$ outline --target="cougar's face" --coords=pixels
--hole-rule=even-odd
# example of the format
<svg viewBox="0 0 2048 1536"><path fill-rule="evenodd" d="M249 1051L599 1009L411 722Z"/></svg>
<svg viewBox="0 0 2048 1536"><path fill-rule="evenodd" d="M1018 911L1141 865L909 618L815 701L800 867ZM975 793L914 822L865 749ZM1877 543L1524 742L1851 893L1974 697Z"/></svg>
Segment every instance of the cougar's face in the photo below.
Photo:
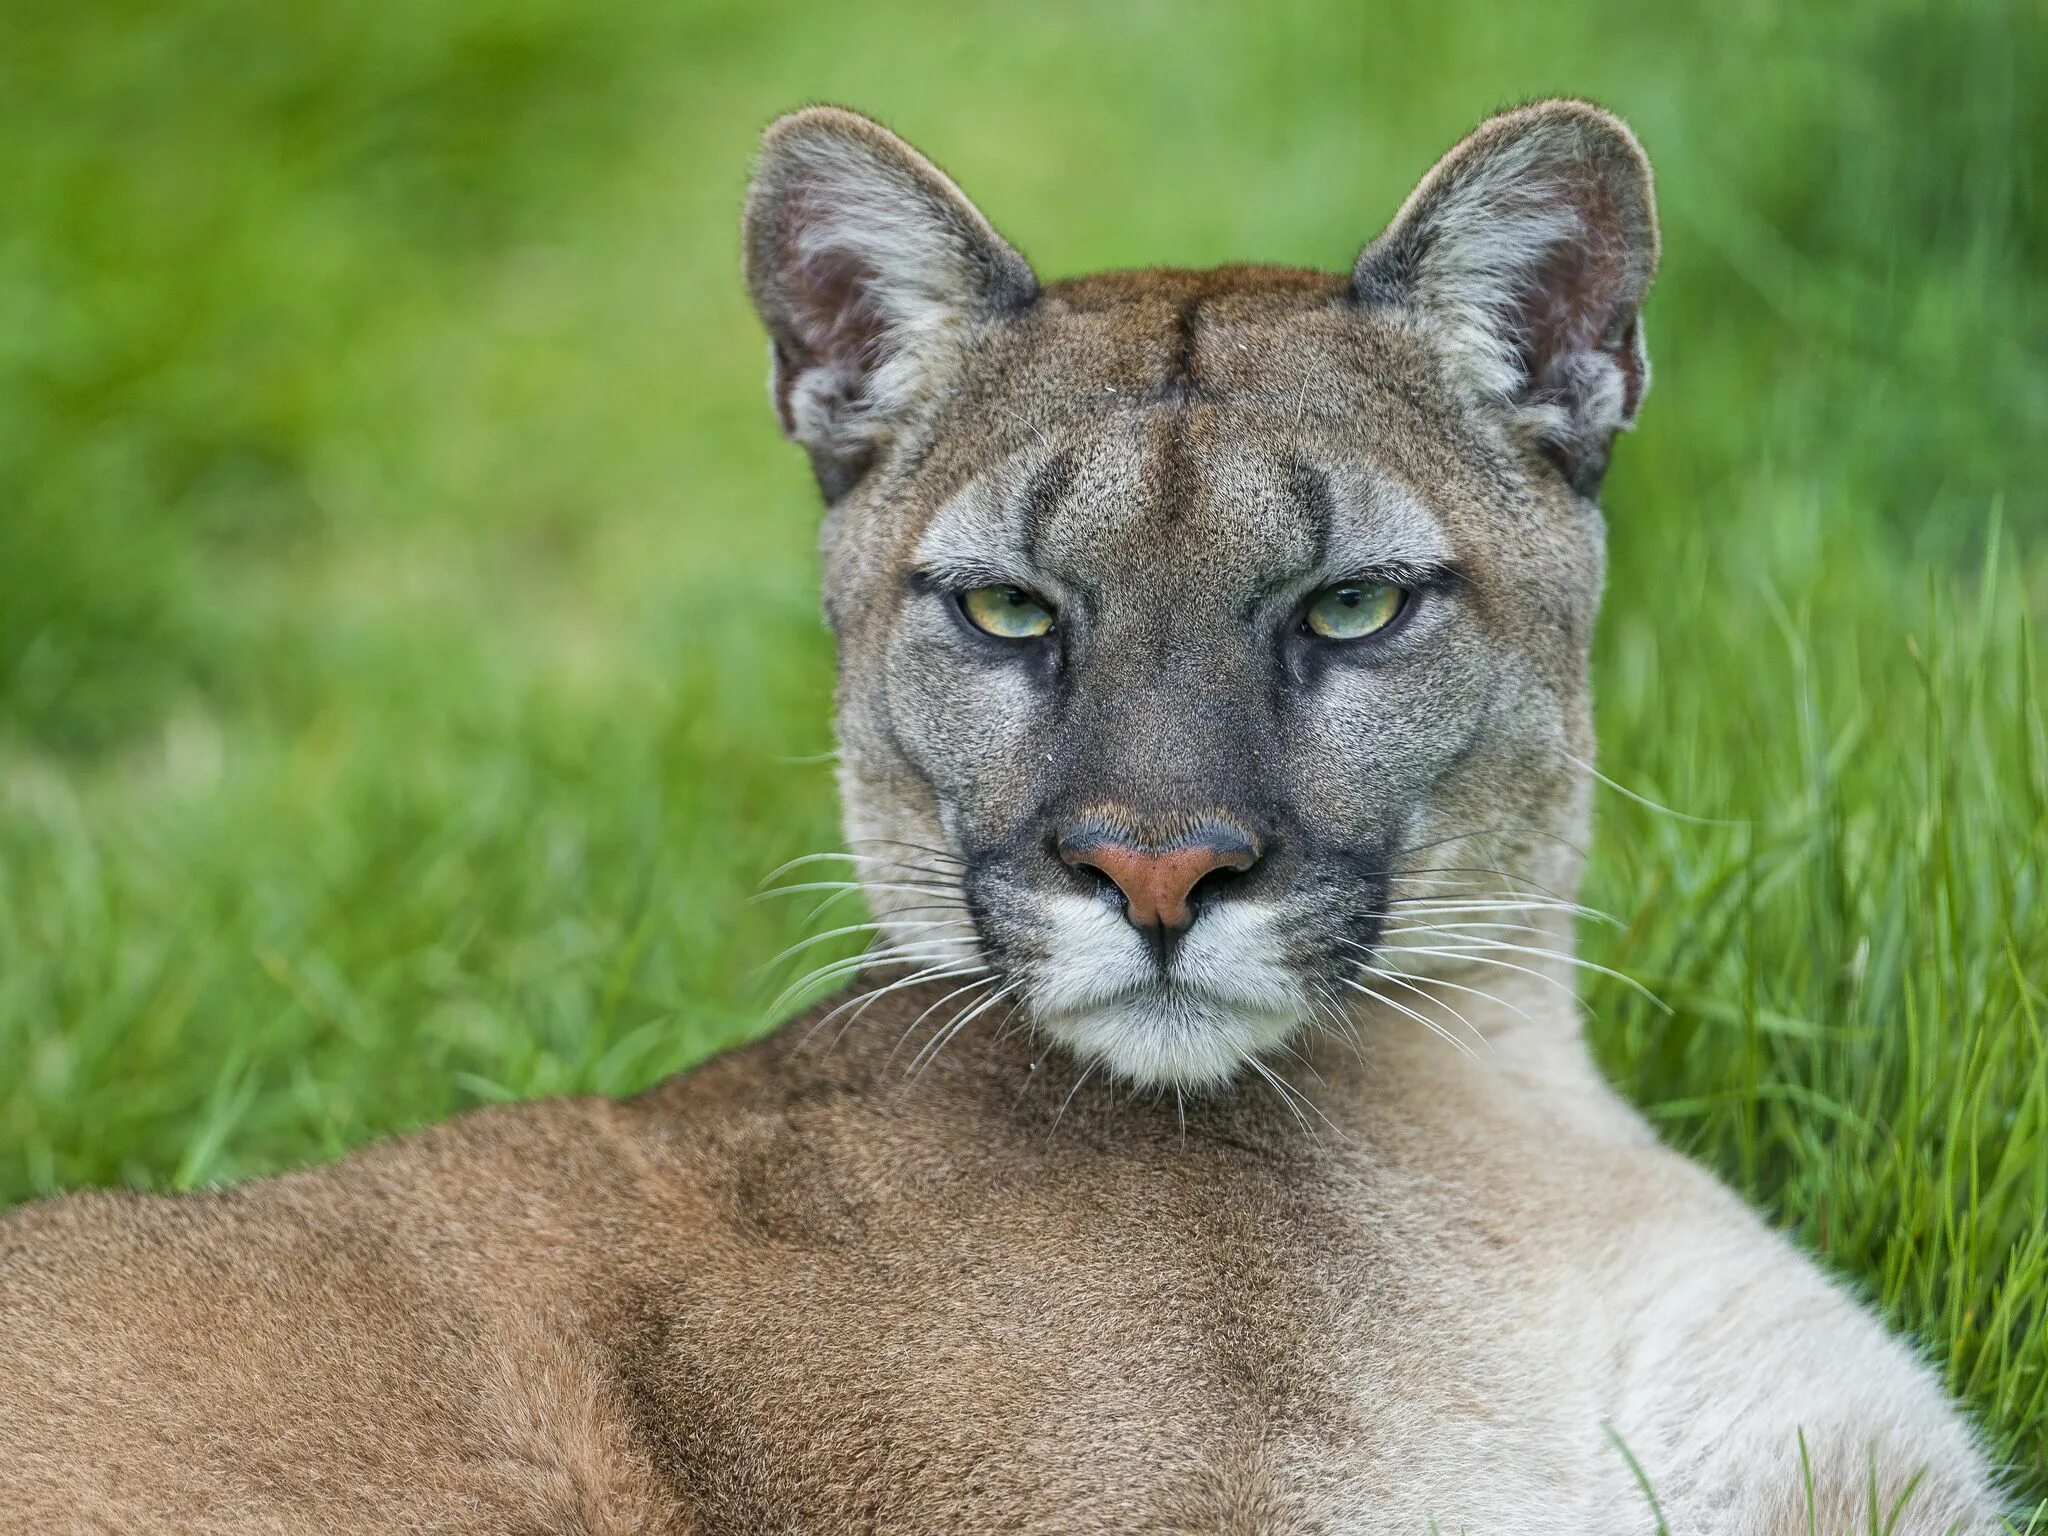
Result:
<svg viewBox="0 0 2048 1536"><path fill-rule="evenodd" d="M774 133L749 220L750 274L777 343L777 403L832 500L825 531L827 607L841 646L840 721L848 830L895 960L959 984L960 1008L1009 1005L1081 1058L1141 1084L1216 1084L1314 1021L1342 1022L1348 998L1453 961L1460 944L1417 937L1434 911L1567 889L1588 737L1584 661L1600 583L1600 524L1590 497L1615 419L1588 437L1586 414L1634 410L1640 346L1605 321L1544 389L1487 400L1468 370L1545 367L1510 350L1464 357L1411 293L1373 291L1367 256L1349 279L1261 269L1116 275L1042 288L929 164L861 120L829 113L778 183ZM896 197L938 221L932 250L905 253L900 208L881 252L818 212L849 154L887 154ZM935 318L917 307L963 282L977 299ZM891 262L914 268L913 292L877 290ZM1374 266L1420 283L1412 251Z"/></svg>

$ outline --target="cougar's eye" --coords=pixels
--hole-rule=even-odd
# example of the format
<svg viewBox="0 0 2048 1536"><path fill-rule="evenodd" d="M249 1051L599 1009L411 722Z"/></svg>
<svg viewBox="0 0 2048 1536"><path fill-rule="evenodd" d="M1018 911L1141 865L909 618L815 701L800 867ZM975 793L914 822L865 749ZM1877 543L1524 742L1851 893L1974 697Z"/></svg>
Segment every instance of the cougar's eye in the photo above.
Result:
<svg viewBox="0 0 2048 1536"><path fill-rule="evenodd" d="M959 597L962 610L973 625L987 634L1006 640L1025 640L1043 637L1051 632L1055 622L1053 613L1021 589L1007 585L993 585L968 590Z"/></svg>
<svg viewBox="0 0 2048 1536"><path fill-rule="evenodd" d="M1317 594L1310 602L1303 617L1307 631L1331 641L1349 641L1365 638L1385 628L1402 612L1409 594L1399 587L1383 584L1357 582L1336 584Z"/></svg>

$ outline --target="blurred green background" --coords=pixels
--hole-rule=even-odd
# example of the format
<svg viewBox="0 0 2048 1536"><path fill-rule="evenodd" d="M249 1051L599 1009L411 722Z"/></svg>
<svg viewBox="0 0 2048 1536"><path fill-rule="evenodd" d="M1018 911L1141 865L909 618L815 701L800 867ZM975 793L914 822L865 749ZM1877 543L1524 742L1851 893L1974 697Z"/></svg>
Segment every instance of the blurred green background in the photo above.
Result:
<svg viewBox="0 0 2048 1536"><path fill-rule="evenodd" d="M1493 106L1542 93L1590 94L1629 116L1657 162L1668 258L1648 316L1657 383L1608 484L1613 569L1597 673L1605 771L1711 827L1605 796L1589 896L1625 923L1586 942L1671 1001L1669 1018L1610 985L1586 989L1601 1058L1674 1141L1710 1161L1923 1341L2028 1487L2048 1477L2047 745L2032 628L2048 610L2047 32L2036 0L1800 6L1200 4L810 6L633 0L427 0L379 5L31 3L9 9L0 71L0 1200L96 1181L181 1188L298 1164L484 1100L566 1090L627 1091L760 1029L801 910L747 898L782 859L833 845L828 648L815 616L814 492L765 405L765 352L737 279L736 217L756 133L776 111L824 98L876 113L944 162L1048 278L1100 266L1264 260L1342 267L1440 150Z"/></svg>

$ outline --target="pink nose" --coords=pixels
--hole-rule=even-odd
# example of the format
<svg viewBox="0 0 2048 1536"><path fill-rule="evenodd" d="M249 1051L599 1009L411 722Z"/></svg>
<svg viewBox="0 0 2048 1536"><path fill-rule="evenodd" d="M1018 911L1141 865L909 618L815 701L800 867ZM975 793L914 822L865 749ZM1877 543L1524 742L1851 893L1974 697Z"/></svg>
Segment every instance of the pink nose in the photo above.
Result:
<svg viewBox="0 0 2048 1536"><path fill-rule="evenodd" d="M1059 855L1070 865L1092 868L1112 881L1124 894L1128 919L1140 929L1182 930L1193 922L1190 895L1201 879L1222 868L1242 872L1257 862L1258 849L1246 835L1221 826L1204 826L1195 840L1160 848L1091 835L1085 830L1060 838Z"/></svg>

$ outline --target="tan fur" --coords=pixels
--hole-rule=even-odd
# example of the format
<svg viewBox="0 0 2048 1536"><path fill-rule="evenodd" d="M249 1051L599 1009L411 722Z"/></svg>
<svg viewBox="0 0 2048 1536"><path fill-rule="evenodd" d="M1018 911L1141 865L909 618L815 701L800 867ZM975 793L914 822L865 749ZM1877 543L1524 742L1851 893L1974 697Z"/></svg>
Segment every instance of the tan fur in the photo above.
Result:
<svg viewBox="0 0 2048 1536"><path fill-rule="evenodd" d="M794 1532L1639 1533L1652 1524L1617 1436L1641 1463L1677 1536L1787 1536L1809 1529L1798 1436L1810 1449L1819 1530L1862 1529L1871 1477L1886 1509L1918 1475L1898 1536L1992 1529L1995 1493L1967 1428L1909 1352L1706 1174L1664 1148L1594 1071L1579 1037L1566 911L1533 901L1523 915L1552 953L1511 974L1418 960L1393 993L1291 1034L1220 1087L1101 1065L1048 1039L1028 986L967 1014L950 976L871 971L859 1014L833 1004L640 1097L491 1108L322 1169L197 1197L71 1196L0 1219L0 1531ZM1645 164L1620 125L1582 104L1550 104L1491 123L1410 199L1428 218L1488 219L1502 187L1575 155L1617 181L1565 187L1624 243L1597 243L1521 352L1487 329L1520 304L1502 265L1397 224L1345 279L1267 269L1110 275L1045 287L929 163L848 113L806 113L774 130L750 216L749 265L777 347L775 403L827 489L827 599L841 646L847 816L854 837L911 840L947 863L898 854L865 866L876 908L914 935L920 910L969 911L961 869L1008 871L974 893L970 963L1002 919L1032 940L1032 889L1056 889L1101 946L1129 939L1045 841L1066 804L1163 847L1194 817L1249 818L1286 769L1308 763L1245 897L1202 905L1183 948L1270 906L1294 927L1385 922L1389 885L1354 911L1317 858L1345 838L1486 825L1490 866L1567 895L1575 883L1591 737L1583 668L1599 580L1597 476L1648 375L1635 315L1655 257ZM1051 713L1017 671L973 673L905 577L973 496L1001 499L1031 475L1069 499L1068 553L1146 600L1100 620L1127 660L1060 704L1070 758L1007 746L976 763L940 715L971 687L985 715ZM1364 681L1375 733L1334 706L1247 726L1270 681L1202 607L1300 542L1304 511L1272 488L1290 455L1331 465L1329 497L1377 538L1441 538L1463 573L1415 659ZM858 225L840 228L816 175L856 180ZM1463 1052L1420 1026L1418 1010L1467 1026ZM1623 306L1581 326L1584 287Z"/></svg>

